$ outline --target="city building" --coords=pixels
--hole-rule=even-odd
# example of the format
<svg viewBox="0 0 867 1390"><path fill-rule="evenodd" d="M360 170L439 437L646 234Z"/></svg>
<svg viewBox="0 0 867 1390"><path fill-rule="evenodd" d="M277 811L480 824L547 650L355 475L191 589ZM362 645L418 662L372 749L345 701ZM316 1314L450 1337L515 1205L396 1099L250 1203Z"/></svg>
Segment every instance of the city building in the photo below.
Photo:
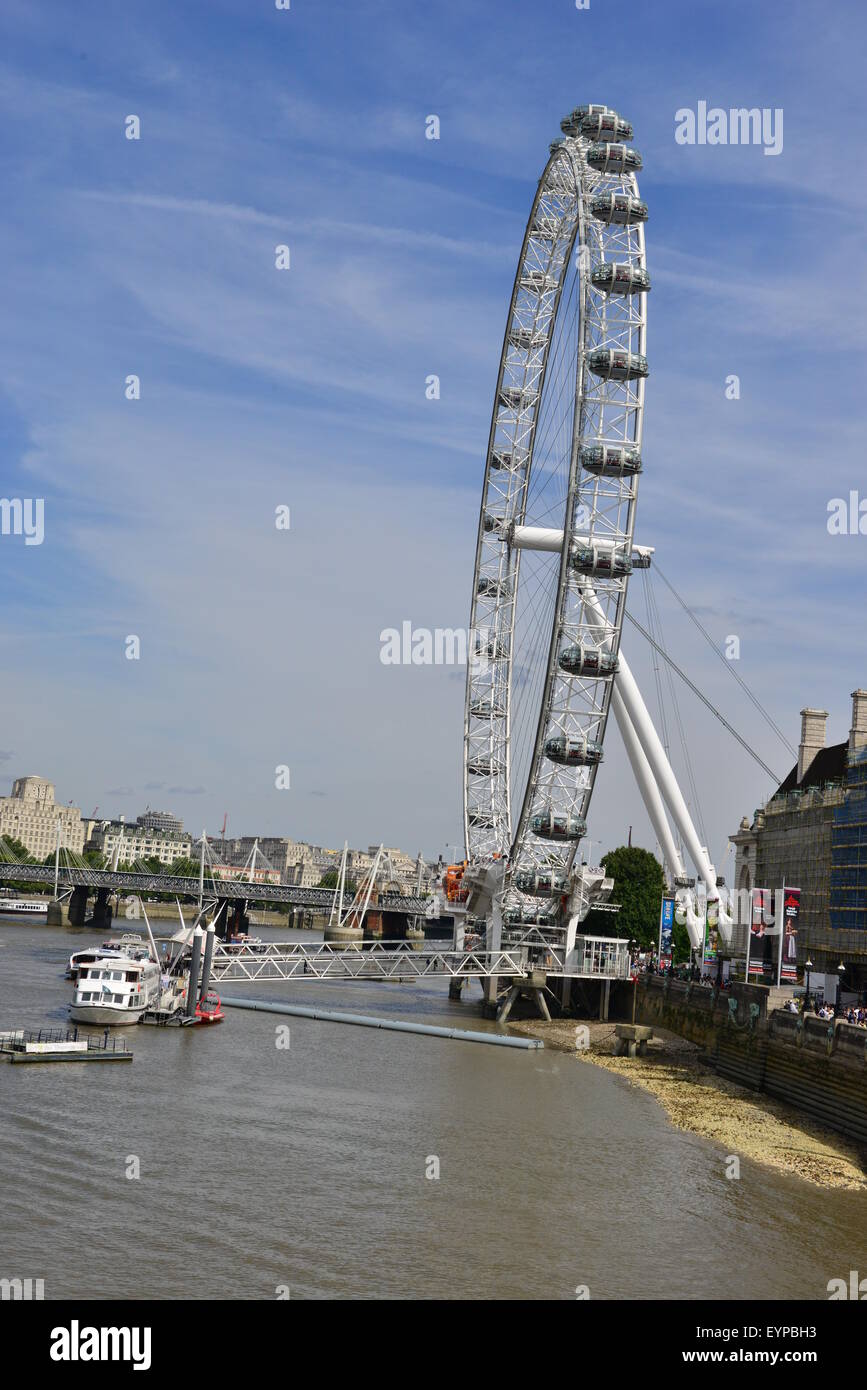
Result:
<svg viewBox="0 0 867 1390"><path fill-rule="evenodd" d="M244 865L237 865L215 864L206 870L208 878L212 877L216 880L224 880L241 879L246 882L277 884L282 882L280 871L263 865L257 861L256 868L250 868Z"/></svg>
<svg viewBox="0 0 867 1390"><path fill-rule="evenodd" d="M280 881L287 883L293 881L287 876L295 863L300 846L287 837L251 836L225 838L209 837L209 847L212 855L224 865L231 868L242 867L249 862L255 846L257 850L257 866L264 859L269 867L277 871Z"/></svg>
<svg viewBox="0 0 867 1390"><path fill-rule="evenodd" d="M147 808L145 812L137 817L136 824L146 829L153 829L182 835L184 829L182 820L169 812L154 810Z"/></svg>
<svg viewBox="0 0 867 1390"><path fill-rule="evenodd" d="M108 863L122 864L155 858L167 866L182 858L190 858L192 854L192 839L188 833L180 834L160 829L128 824L122 819L97 821L93 825L85 848L104 854Z"/></svg>
<svg viewBox="0 0 867 1390"><path fill-rule="evenodd" d="M304 888L317 888L326 875L339 873L344 850L295 841L287 837L245 836L225 839L211 836L208 842L212 857L237 876L234 871L249 863L255 846L257 850L257 866L266 871L276 869L281 883ZM385 873L405 891L415 891L419 862L398 848L385 850L379 870ZM372 846L366 851L351 849L347 851L347 878L357 884L372 867L379 847Z"/></svg>
<svg viewBox="0 0 867 1390"><path fill-rule="evenodd" d="M58 822L60 826L60 846L80 854L84 847L84 829L79 808L71 805L58 805L55 800L55 785L42 777L31 775L17 778L13 783L11 796L0 798L0 837L19 840L34 858L43 859L56 848Z"/></svg>
<svg viewBox="0 0 867 1390"><path fill-rule="evenodd" d="M852 693L852 719L848 740L831 746L826 745L826 710L803 708L798 761L765 806L756 810L751 821L745 817L731 840L736 849L734 885L736 889L793 887L802 890L797 944L799 971L811 960L811 987L822 990L827 998L835 998L841 963L844 992L856 993L867 987L867 691L859 689ZM736 951L742 948L746 931L743 926L733 942Z"/></svg>

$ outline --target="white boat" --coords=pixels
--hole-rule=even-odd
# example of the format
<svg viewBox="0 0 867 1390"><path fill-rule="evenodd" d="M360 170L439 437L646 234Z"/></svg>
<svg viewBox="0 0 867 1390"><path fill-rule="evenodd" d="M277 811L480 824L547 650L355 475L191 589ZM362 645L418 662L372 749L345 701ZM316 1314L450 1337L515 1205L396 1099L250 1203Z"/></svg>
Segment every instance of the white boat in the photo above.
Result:
<svg viewBox="0 0 867 1390"><path fill-rule="evenodd" d="M48 905L45 901L0 897L0 916L11 915L18 917L34 919L47 917L47 909Z"/></svg>
<svg viewBox="0 0 867 1390"><path fill-rule="evenodd" d="M109 954L103 953L90 963L81 965L78 970L73 1001L69 1008L70 1018L76 1022L105 1026L113 1026L137 1023L146 1009L157 1006L161 995L160 966L153 959L139 955Z"/></svg>
<svg viewBox="0 0 867 1390"><path fill-rule="evenodd" d="M80 968L85 965L91 965L102 956L128 956L136 958L149 956L149 947L139 933L125 933L119 937L111 938L98 946L82 949L71 954L66 972L67 978L75 979Z"/></svg>

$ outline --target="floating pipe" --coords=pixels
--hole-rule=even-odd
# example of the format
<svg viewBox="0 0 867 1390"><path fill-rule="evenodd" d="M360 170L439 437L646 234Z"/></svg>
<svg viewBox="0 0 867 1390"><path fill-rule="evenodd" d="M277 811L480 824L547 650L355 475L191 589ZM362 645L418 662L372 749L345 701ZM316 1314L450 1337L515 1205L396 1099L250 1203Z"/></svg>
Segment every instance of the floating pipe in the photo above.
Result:
<svg viewBox="0 0 867 1390"><path fill-rule="evenodd" d="M544 1048L542 1040L518 1038L459 1029L326 1010L308 1006L292 1005L278 1002L270 1003L221 996L221 1005L239 1008L377 1028L394 1031L422 1034L512 1047L526 1050Z"/></svg>

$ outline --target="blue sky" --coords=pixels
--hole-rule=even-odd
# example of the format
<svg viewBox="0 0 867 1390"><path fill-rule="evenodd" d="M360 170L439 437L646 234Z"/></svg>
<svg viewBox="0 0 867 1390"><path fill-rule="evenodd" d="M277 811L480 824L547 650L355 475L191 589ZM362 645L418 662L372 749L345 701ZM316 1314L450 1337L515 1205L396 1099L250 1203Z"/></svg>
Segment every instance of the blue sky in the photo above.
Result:
<svg viewBox="0 0 867 1390"><path fill-rule="evenodd" d="M227 810L230 831L435 851L459 840L462 671L381 665L379 633L386 626L457 627L467 622L482 465L508 298L528 207L562 114L582 100L607 102L632 120L643 157L651 292L645 454L637 532L716 638L741 636L740 672L795 742L803 703L829 708L831 739L846 737L849 691L867 683L867 654L860 639L866 538L827 535L827 501L867 485L863 463L864 332L862 7L796 3L567 3L303 3L281 13L264 0L37 7L6 0L0 18L3 216L0 220L0 450L3 496L45 497L46 537L41 547L0 536L3 775L40 772L84 810L133 816L150 802L216 832ZM685 689L680 695L712 854L772 786ZM792 760L660 588L667 646L780 776ZM677 145L674 112L696 105L783 108L784 150ZM604 845L651 836L613 731L594 799L590 836ZM627 630L624 644L654 711L653 679L641 639ZM292 270L274 271L275 244L291 246ZM123 398L127 374L141 376L142 400ZM275 765L291 767L291 791L274 789ZM291 532L274 529L276 505L291 507ZM124 659L124 638L141 637L141 661ZM141 117L141 140L123 138L128 114ZM441 117L440 141L423 138L429 113ZM441 400L425 400L428 374L441 376ZM740 376L741 400L726 400L725 378ZM643 589L633 586L631 606L643 622Z"/></svg>

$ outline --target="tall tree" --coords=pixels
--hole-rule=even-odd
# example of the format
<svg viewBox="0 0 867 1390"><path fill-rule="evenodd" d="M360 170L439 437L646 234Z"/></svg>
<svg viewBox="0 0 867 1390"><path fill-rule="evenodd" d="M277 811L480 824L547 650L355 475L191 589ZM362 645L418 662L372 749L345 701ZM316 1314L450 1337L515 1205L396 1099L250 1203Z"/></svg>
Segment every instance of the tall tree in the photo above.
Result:
<svg viewBox="0 0 867 1390"><path fill-rule="evenodd" d="M621 846L608 852L601 860L601 865L614 882L611 900L620 904L620 910L614 918L609 914L591 911L583 925L583 931L610 934L613 928L619 936L635 940L644 949L657 945L661 902L664 885L664 876L662 867L654 855L642 848L630 846Z"/></svg>

